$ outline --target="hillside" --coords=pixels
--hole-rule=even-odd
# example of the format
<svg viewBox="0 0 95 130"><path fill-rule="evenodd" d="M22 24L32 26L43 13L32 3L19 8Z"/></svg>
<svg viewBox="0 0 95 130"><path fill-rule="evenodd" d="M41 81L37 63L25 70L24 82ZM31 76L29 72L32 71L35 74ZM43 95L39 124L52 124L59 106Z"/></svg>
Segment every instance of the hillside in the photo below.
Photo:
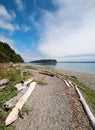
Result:
<svg viewBox="0 0 95 130"><path fill-rule="evenodd" d="M24 62L24 61L20 55L19 54L15 54L17 53L12 49L11 48L7 43L4 43L0 41L0 63L9 62Z"/></svg>
<svg viewBox="0 0 95 130"><path fill-rule="evenodd" d="M41 60L37 60L29 62L31 63L35 63L48 64L56 64L58 62L56 60L52 59L43 59Z"/></svg>

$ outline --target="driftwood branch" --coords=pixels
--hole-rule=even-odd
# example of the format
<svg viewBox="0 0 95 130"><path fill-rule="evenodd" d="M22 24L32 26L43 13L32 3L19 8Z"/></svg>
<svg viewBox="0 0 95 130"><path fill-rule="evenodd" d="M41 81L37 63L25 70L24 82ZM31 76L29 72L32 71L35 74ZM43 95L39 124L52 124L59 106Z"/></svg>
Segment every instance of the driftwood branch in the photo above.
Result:
<svg viewBox="0 0 95 130"><path fill-rule="evenodd" d="M24 81L20 83L15 85L15 88L19 91L20 91L25 88L27 87L25 86L27 86L32 82L33 78L29 79L28 80L24 82Z"/></svg>
<svg viewBox="0 0 95 130"><path fill-rule="evenodd" d="M18 117L19 111L21 111L22 108L25 103L31 94L32 92L35 88L36 82L32 82L29 87L25 94L22 96L16 104L15 107L14 107L5 121L5 125L9 125L15 121Z"/></svg>
<svg viewBox="0 0 95 130"><path fill-rule="evenodd" d="M94 129L95 130L95 118L89 107L86 102L84 98L79 90L77 86L75 88L77 93L78 93L80 100L84 108L84 109L88 116L90 121L91 121L91 123Z"/></svg>

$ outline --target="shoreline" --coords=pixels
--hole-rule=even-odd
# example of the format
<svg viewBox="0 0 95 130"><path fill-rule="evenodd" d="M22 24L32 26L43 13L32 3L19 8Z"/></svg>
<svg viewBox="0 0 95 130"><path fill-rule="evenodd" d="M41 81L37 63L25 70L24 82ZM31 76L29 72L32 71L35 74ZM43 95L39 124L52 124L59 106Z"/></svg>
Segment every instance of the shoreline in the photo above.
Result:
<svg viewBox="0 0 95 130"><path fill-rule="evenodd" d="M77 77L78 81L82 82L84 84L90 89L95 91L95 74L86 72L79 72L71 70L63 69L56 68L52 68L45 66L35 65L25 64L33 67L35 67L45 69L54 70L65 75L69 76L73 76Z"/></svg>
<svg viewBox="0 0 95 130"><path fill-rule="evenodd" d="M56 69L57 71L69 76L73 76L77 77L78 80L84 84L89 88L90 88L90 89L95 91L95 74L89 73L79 72L73 71L62 69Z"/></svg>

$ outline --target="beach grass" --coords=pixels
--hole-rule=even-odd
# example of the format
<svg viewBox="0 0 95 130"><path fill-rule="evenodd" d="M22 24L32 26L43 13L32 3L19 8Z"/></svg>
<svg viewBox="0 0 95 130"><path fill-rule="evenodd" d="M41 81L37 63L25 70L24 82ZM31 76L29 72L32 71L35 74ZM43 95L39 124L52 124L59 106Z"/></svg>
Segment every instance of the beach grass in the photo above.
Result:
<svg viewBox="0 0 95 130"><path fill-rule="evenodd" d="M17 90L15 90L14 86L22 80L21 71L22 70L18 68L18 69L15 68L11 66L11 67L7 64L0 64L0 79L6 78L10 81L9 82L6 88L2 90L0 90L0 130L12 130L14 129L14 125L13 127L12 125L7 127L7 126L4 125L4 122L10 111L11 110L6 111L4 110L3 105L3 104L11 98L15 96L17 94ZM30 74L29 72L25 72L24 74L23 72L23 79L25 79L29 78Z"/></svg>
<svg viewBox="0 0 95 130"><path fill-rule="evenodd" d="M92 90L82 83L83 82L77 81L79 80L71 77L68 78L77 85L81 87L82 88L84 89L81 89L82 92L85 97L87 102L90 106L91 107L94 114L95 114L95 91Z"/></svg>
<svg viewBox="0 0 95 130"><path fill-rule="evenodd" d="M27 115L33 110L30 108L31 107L25 104L22 109L22 114L26 113Z"/></svg>
<svg viewBox="0 0 95 130"><path fill-rule="evenodd" d="M37 84L41 85L39 86L43 86L47 85L47 83L41 80L35 80L34 78L33 82L37 82Z"/></svg>

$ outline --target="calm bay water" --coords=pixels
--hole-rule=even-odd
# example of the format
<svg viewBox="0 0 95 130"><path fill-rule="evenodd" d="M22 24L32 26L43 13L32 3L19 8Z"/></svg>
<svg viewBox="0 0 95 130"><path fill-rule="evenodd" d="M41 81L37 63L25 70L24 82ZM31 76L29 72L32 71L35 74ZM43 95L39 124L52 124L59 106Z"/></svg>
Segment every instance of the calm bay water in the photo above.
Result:
<svg viewBox="0 0 95 130"><path fill-rule="evenodd" d="M37 65L46 66L51 68L55 68L62 69L70 70L78 72L83 72L90 73L94 73L95 75L95 63L58 63L55 65L49 65L43 64L45 65L39 64L35 64Z"/></svg>
<svg viewBox="0 0 95 130"><path fill-rule="evenodd" d="M71 70L79 72L93 73L95 74L95 63L59 63L54 67L64 69Z"/></svg>

